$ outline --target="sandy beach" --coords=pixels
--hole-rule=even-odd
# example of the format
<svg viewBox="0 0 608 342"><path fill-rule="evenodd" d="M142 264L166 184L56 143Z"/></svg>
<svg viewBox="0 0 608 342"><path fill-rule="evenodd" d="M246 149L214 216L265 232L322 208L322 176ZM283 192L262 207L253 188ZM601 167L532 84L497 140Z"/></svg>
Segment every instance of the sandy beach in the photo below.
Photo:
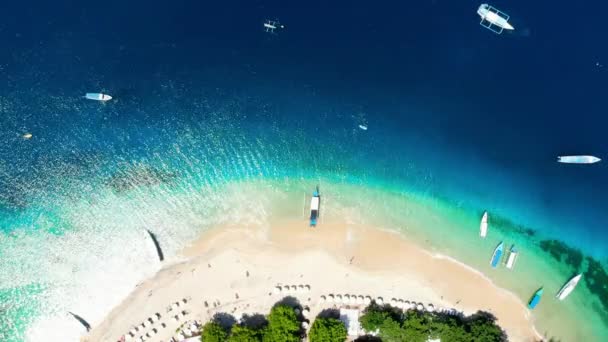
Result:
<svg viewBox="0 0 608 342"><path fill-rule="evenodd" d="M534 327L525 304L509 292L496 286L480 273L452 259L425 251L399 235L369 227L336 221L325 222L315 229L308 228L305 221L277 221L264 228L246 229L231 227L219 227L206 233L181 253L180 260L168 263L153 277L138 285L135 290L81 341L119 341L121 337L156 313L161 315L160 322L166 323L166 328L158 328L158 334L147 341L168 341L182 322L196 319L205 322L217 312L230 313L238 319L242 314L268 313L272 305L286 295L272 292L277 285L309 285L311 289L303 293L289 294L310 307L312 316L332 305L320 302L320 296L330 294L368 295L373 298L382 297L387 301L393 298L432 304L436 307L454 308L468 315L480 309L491 312L498 318L498 324L506 330L511 341L534 341L540 338ZM172 319L176 309L167 312L171 304L184 298L188 301L177 310L189 313L177 323Z"/></svg>

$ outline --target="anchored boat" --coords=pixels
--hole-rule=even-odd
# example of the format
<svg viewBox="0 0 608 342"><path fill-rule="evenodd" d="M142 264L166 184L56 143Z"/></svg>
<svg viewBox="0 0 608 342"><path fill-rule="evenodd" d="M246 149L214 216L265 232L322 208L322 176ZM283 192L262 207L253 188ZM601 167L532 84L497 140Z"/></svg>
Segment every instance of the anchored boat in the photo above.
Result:
<svg viewBox="0 0 608 342"><path fill-rule="evenodd" d="M503 253L504 243L502 242L501 241L495 249L491 259L491 263L490 263L493 268L496 268L500 261Z"/></svg>
<svg viewBox="0 0 608 342"><path fill-rule="evenodd" d="M514 245L512 245L509 251L509 253L506 264L506 268L511 269L513 268L518 256L518 251L516 250Z"/></svg>
<svg viewBox="0 0 608 342"><path fill-rule="evenodd" d="M311 199L310 210L310 226L312 227L316 227L317 221L319 216L320 202L320 195L318 185L315 190Z"/></svg>
<svg viewBox="0 0 608 342"><path fill-rule="evenodd" d="M541 287L540 289L536 291L532 298L530 300L528 304L528 308L530 309L534 309L536 307L540 300L542 296L543 292L543 288Z"/></svg>
<svg viewBox="0 0 608 342"><path fill-rule="evenodd" d="M485 238L487 234L488 224L488 215L487 211L485 211L482 217L480 225L480 237Z"/></svg>
<svg viewBox="0 0 608 342"><path fill-rule="evenodd" d="M582 274L578 274L578 275L569 280L560 290L556 296L559 300L562 300L566 298L575 288L579 282L582 277Z"/></svg>
<svg viewBox="0 0 608 342"><path fill-rule="evenodd" d="M102 102L108 101L112 99L112 96L106 94L100 93L86 93L85 96L86 99L98 101L104 101Z"/></svg>
<svg viewBox="0 0 608 342"><path fill-rule="evenodd" d="M601 161L601 159L597 157L589 155L574 155L570 156L558 156L558 162L562 163L579 164L592 164Z"/></svg>

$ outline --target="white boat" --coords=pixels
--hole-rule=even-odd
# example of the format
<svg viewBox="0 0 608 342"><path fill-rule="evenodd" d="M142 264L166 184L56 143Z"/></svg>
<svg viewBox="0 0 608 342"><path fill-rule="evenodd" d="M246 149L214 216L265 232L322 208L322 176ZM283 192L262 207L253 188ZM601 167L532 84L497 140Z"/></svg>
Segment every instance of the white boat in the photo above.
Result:
<svg viewBox="0 0 608 342"><path fill-rule="evenodd" d="M480 225L480 237L485 238L487 234L488 224L488 215L487 211L485 211L482 217Z"/></svg>
<svg viewBox="0 0 608 342"><path fill-rule="evenodd" d="M481 18L480 25L484 27L497 34L501 34L505 30L514 30L514 27L508 22L509 18L509 15L487 4L483 4L478 7L477 13Z"/></svg>
<svg viewBox="0 0 608 342"><path fill-rule="evenodd" d="M557 299L562 300L566 298L575 288L579 282L582 277L582 274L578 274L578 275L569 280L560 290L557 294L556 297Z"/></svg>
<svg viewBox="0 0 608 342"><path fill-rule="evenodd" d="M506 264L506 268L511 269L513 269L515 263L517 259L518 253L514 246L511 246L507 260Z"/></svg>
<svg viewBox="0 0 608 342"><path fill-rule="evenodd" d="M310 226L312 227L316 227L319 216L320 204L320 195L318 185L315 190L311 199L310 206Z"/></svg>
<svg viewBox="0 0 608 342"><path fill-rule="evenodd" d="M358 126L361 130L365 130L365 132L368 128L367 125L358 125Z"/></svg>
<svg viewBox="0 0 608 342"><path fill-rule="evenodd" d="M589 155L573 155L569 156L558 156L558 162L562 163L581 164L592 164L601 161L601 159L597 157Z"/></svg>
<svg viewBox="0 0 608 342"><path fill-rule="evenodd" d="M280 24L281 23L277 20L266 20L263 25L265 32L274 34L275 32L276 34L275 30L282 29L284 28L284 25Z"/></svg>
<svg viewBox="0 0 608 342"><path fill-rule="evenodd" d="M112 96L106 94L100 93L86 93L85 96L86 99L98 101L108 101L112 99Z"/></svg>

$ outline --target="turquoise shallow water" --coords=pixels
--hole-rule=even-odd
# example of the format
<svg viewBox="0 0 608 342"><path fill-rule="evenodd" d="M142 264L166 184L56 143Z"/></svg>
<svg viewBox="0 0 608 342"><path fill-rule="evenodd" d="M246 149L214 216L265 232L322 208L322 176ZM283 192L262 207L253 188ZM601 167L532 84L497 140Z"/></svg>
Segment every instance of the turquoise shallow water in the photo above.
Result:
<svg viewBox="0 0 608 342"><path fill-rule="evenodd" d="M326 140L319 140L301 130L284 131L265 127L239 127L218 116L217 120L163 134L166 143L158 144L149 152L121 158L119 162L111 162L98 155L83 167L65 160L43 175L44 185L54 190L28 192L28 187L19 198L27 205L11 208L3 218L3 232L0 237L2 263L0 273L2 308L3 339L8 341L37 340L47 335L56 340L75 340L83 329L65 313L76 312L95 324L139 282L159 269L154 248L143 229L150 229L157 234L169 259L204 230L222 224L262 225L276 217L302 217L302 196L318 182L324 194L324 210L331 215L359 212L348 220L400 231L429 249L458 259L480 270L500 285L512 290L523 302L541 283L551 292L556 292L572 270L555 261L537 246L545 233L531 237L523 230L492 214L489 238L478 240L479 217L485 208L475 205L485 197L461 200L441 193L440 184L430 169L413 162L396 178L375 176L393 172L384 165L358 165L367 156L363 151L358 157L344 153L352 147ZM585 337L606 336L606 325L602 323L586 288L582 285L567 301L558 305L550 298L534 312L539 326L553 336L571 336L572 327L578 324ZM516 245L523 251L515 271L491 270L487 264L493 248L500 239ZM348 128L330 137L348 140L362 147L373 147L378 143L370 133ZM570 319L577 324L558 324L565 319ZM576 321L581 314L587 319L583 322ZM565 314L554 315L556 309Z"/></svg>

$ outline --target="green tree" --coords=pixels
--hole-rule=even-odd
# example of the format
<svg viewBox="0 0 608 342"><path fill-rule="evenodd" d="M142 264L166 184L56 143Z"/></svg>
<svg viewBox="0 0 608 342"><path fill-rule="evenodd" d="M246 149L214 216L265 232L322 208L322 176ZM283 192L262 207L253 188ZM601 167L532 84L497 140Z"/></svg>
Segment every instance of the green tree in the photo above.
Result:
<svg viewBox="0 0 608 342"><path fill-rule="evenodd" d="M309 342L342 342L346 340L347 336L347 331L345 326L343 322L337 319L333 318L317 318L314 322L311 328L309 336Z"/></svg>
<svg viewBox="0 0 608 342"><path fill-rule="evenodd" d="M423 342L427 340L430 335L431 331L431 325L430 323L432 318L429 313L409 310L406 314L401 326L404 331L405 340L415 342Z"/></svg>
<svg viewBox="0 0 608 342"><path fill-rule="evenodd" d="M223 342L227 340L228 332L219 324L215 322L207 322L203 327L201 333L201 342Z"/></svg>
<svg viewBox="0 0 608 342"><path fill-rule="evenodd" d="M479 311L470 317L468 323L470 334L470 341L477 342L498 342L507 341L506 333L497 325L495 323L495 318L490 314Z"/></svg>
<svg viewBox="0 0 608 342"><path fill-rule="evenodd" d="M299 342L299 336L300 326L293 308L286 305L278 305L273 307L269 316L268 317L268 325L264 331L263 338L264 342Z"/></svg>
<svg viewBox="0 0 608 342"><path fill-rule="evenodd" d="M457 318L453 316L437 316L436 319L431 322L431 333L430 337L434 339L438 339L442 341L451 342L470 342L470 337L466 330L463 322Z"/></svg>
<svg viewBox="0 0 608 342"><path fill-rule="evenodd" d="M263 329L255 329L244 326L238 325L232 326L232 328L229 336L227 340L229 342L257 342L262 341L262 337Z"/></svg>

